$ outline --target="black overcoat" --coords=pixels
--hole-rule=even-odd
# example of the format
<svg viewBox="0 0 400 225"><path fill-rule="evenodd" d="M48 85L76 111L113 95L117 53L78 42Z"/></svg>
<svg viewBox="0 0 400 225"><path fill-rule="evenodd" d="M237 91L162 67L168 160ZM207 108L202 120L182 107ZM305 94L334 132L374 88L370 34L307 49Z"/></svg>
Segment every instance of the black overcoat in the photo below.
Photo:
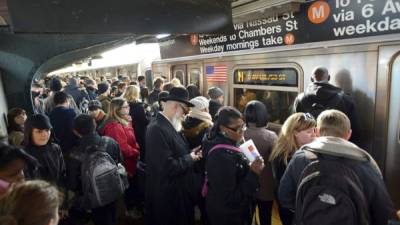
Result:
<svg viewBox="0 0 400 225"><path fill-rule="evenodd" d="M194 224L194 196L195 198L193 183L194 177L193 168L194 162L190 155L190 150L187 143L181 134L177 132L167 118L158 113L154 121L149 124L146 135L146 161L147 165L146 170L146 223L149 225L189 225Z"/></svg>

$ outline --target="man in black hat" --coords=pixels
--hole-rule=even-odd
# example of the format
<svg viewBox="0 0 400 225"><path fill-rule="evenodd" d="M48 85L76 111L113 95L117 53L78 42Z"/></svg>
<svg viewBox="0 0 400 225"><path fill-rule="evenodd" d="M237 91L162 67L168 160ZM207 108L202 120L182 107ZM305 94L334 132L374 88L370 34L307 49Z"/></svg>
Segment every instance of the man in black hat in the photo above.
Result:
<svg viewBox="0 0 400 225"><path fill-rule="evenodd" d="M147 224L156 225L190 225L194 224L194 211L193 198L195 190L193 186L193 164L201 158L201 152L199 148L195 149L191 151L188 144L179 132L182 126L181 123L183 117L193 105L188 100L188 91L183 87L173 87L167 96L161 99L163 108L163 111L157 114L155 120L151 122L147 129L146 140L146 161L147 165L146 170L146 214Z"/></svg>

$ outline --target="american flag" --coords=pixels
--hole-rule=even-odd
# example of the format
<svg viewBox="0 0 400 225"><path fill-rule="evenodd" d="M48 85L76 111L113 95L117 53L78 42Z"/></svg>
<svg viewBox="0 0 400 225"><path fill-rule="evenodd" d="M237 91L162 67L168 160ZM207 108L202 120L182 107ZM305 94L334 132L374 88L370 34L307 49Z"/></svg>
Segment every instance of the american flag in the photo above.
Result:
<svg viewBox="0 0 400 225"><path fill-rule="evenodd" d="M224 65L218 65L216 66L206 66L206 75L207 81L212 82L223 82L227 81L227 67Z"/></svg>

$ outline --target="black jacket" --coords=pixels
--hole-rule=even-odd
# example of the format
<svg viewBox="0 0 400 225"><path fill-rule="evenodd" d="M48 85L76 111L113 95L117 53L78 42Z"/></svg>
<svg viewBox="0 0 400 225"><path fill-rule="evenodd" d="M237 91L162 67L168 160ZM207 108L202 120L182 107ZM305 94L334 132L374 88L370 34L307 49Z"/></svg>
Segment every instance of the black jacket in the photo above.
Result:
<svg viewBox="0 0 400 225"><path fill-rule="evenodd" d="M151 116L147 113L146 109L147 105L141 102L139 102L131 103L133 102L129 103L130 111L129 113L132 119L132 123L135 134L135 136L140 148L140 154L141 160L145 160L146 149L145 138L146 134L147 126L149 123L149 119L147 118Z"/></svg>
<svg viewBox="0 0 400 225"><path fill-rule="evenodd" d="M218 111L223 105L221 104L216 100L211 99L209 102L209 112L212 118L213 122L215 122L215 115L216 115Z"/></svg>
<svg viewBox="0 0 400 225"><path fill-rule="evenodd" d="M34 157L37 161L39 165L28 164L25 171L27 179L41 179L47 181L60 187L65 187L66 169L64 159L61 149L57 144L52 143L44 146L29 146L25 147L25 151Z"/></svg>
<svg viewBox="0 0 400 225"><path fill-rule="evenodd" d="M360 179L367 202L370 213L371 225L377 225L388 224L388 220L394 212L394 207L387 191L380 172L378 166L369 154L355 145L343 139L332 137L320 137L313 142L302 147L302 149L312 148L313 149L317 149L314 146L324 151L323 156L326 157L338 157L338 159L351 165L351 167ZM281 205L286 208L294 209L297 188L300 181L301 174L305 167L313 160L307 156L303 150L299 150L294 155L288 166L286 171L281 181L279 189L279 197ZM346 162L350 160L352 162Z"/></svg>
<svg viewBox="0 0 400 225"><path fill-rule="evenodd" d="M146 209L148 224L155 225L190 225L194 223L194 195L193 178L194 180L193 168L194 162L190 155L190 149L187 143L181 134L177 132L167 118L158 113L154 121L150 123L147 129L146 140L146 161L147 165L146 170Z"/></svg>
<svg viewBox="0 0 400 225"><path fill-rule="evenodd" d="M307 88L305 92L298 95L294 103L294 112L305 112L312 113L313 109L312 105L316 103L324 106L328 109L336 109L341 111L347 115L351 122L352 134L351 141L359 145L361 144L360 137L360 129L353 99L348 95L343 92L343 90L328 83L324 82L312 82Z"/></svg>
<svg viewBox="0 0 400 225"><path fill-rule="evenodd" d="M244 225L251 224L251 203L255 196L258 186L258 176L250 170L248 161L242 153L237 152L227 149L219 149L214 151L206 156L206 169L208 180L208 193L206 197L206 207L211 224L220 225ZM226 138L219 133L213 140L206 139L203 144L205 153L208 153L212 147L218 144L225 144L235 146L234 142Z"/></svg>
<svg viewBox="0 0 400 225"><path fill-rule="evenodd" d="M148 101L149 105L153 105L152 104L158 101L158 95L161 91L162 90L153 89L153 91L149 94Z"/></svg>
<svg viewBox="0 0 400 225"><path fill-rule="evenodd" d="M56 106L52 111L49 116L57 142L62 149L64 153L69 150L76 145L77 141L78 140L76 136L73 132L73 122L76 116L75 110L61 106Z"/></svg>
<svg viewBox="0 0 400 225"><path fill-rule="evenodd" d="M122 163L122 157L120 151L119 146L114 139L104 136L102 137L95 133L92 134L88 135L81 138L78 146L72 149L70 153L66 156L67 166L67 185L68 189L74 191L78 196L82 194L81 183L81 169L82 161L85 157L87 153L86 150L89 146L98 145L104 146L107 153L113 158L116 163Z"/></svg>

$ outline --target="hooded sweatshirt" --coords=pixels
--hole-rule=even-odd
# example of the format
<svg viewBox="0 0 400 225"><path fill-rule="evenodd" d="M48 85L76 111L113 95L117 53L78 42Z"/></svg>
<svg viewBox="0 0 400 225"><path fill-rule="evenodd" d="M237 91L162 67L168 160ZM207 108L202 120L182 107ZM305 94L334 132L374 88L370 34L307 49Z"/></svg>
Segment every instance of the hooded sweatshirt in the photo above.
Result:
<svg viewBox="0 0 400 225"><path fill-rule="evenodd" d="M314 82L309 85L304 93L299 94L294 103L294 111L315 114L313 106L315 104L322 105L326 109L335 109L345 113L351 122L352 134L350 141L357 144L357 145L361 145L360 135L360 129L358 121L358 117L356 111L354 102L352 98L348 95L344 93L342 89L331 84L327 82ZM316 117L319 115L313 115Z"/></svg>
<svg viewBox="0 0 400 225"><path fill-rule="evenodd" d="M344 139L336 137L320 137L311 143L303 146L300 150L296 152L290 162L280 183L279 192L279 197L280 203L284 208L294 209L296 196L297 185L304 169L316 156L314 153L317 153L329 156L337 157L344 160L354 160L350 167L357 175L360 179L370 212L371 225L376 225L387 224L388 220L394 213L394 207L384 184L380 170L375 161L367 152L356 145Z"/></svg>

